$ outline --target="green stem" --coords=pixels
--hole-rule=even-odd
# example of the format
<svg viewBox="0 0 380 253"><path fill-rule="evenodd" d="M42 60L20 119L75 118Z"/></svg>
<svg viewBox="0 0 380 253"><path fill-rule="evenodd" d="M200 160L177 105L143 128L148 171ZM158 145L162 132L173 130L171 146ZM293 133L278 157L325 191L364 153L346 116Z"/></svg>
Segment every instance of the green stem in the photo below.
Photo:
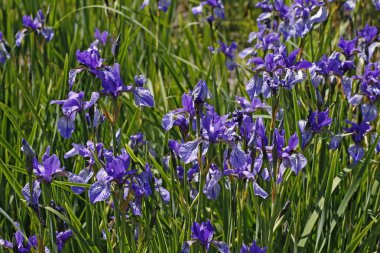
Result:
<svg viewBox="0 0 380 253"><path fill-rule="evenodd" d="M56 244L56 234L54 222L54 218L52 214L48 212L46 212L48 223L49 221L49 233L51 245L51 252L55 252L54 253L58 252ZM51 205L52 195L52 191L51 184L49 183L45 183L44 185L45 191L44 189L45 202L45 206L49 206L49 207L53 208Z"/></svg>
<svg viewBox="0 0 380 253"><path fill-rule="evenodd" d="M118 112L117 98L115 98L112 100L113 104L113 117L112 121L113 121L111 125L112 129L112 134L113 148L113 152L115 156L118 152L118 147L116 135L117 128L117 124Z"/></svg>
<svg viewBox="0 0 380 253"><path fill-rule="evenodd" d="M112 195L114 206L115 223L116 229L116 233L118 238L119 246L119 252L123 253L126 252L125 249L125 235L123 232L123 227L120 218L120 209L118 196L116 192L113 192ZM124 230L125 232L125 227Z"/></svg>
<svg viewBox="0 0 380 253"><path fill-rule="evenodd" d="M196 221L199 221L197 220L202 218L202 217L201 213L203 200L202 187L204 179L202 161L202 146L200 143L198 153L199 177L199 182L198 193L199 197L197 206ZM200 138L200 127L201 129L200 123L200 119L199 112L197 112L196 120L197 128L197 138Z"/></svg>

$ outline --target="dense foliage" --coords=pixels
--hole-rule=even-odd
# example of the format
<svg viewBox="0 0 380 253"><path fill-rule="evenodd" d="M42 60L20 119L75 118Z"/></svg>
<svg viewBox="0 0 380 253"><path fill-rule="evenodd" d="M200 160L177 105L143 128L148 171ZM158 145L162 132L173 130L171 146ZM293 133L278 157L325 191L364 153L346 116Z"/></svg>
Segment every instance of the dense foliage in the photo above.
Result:
<svg viewBox="0 0 380 253"><path fill-rule="evenodd" d="M285 252L380 252L380 122L379 118L380 96L380 1L293 0L231 1L224 0L184 1L167 0L41 1L8 0L0 2L0 184L0 252Z"/></svg>

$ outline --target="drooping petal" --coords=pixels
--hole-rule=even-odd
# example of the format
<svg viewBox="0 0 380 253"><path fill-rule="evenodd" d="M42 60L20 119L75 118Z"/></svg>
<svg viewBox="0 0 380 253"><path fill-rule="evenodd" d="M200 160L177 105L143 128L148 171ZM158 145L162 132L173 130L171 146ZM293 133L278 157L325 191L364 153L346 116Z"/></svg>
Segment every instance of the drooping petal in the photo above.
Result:
<svg viewBox="0 0 380 253"><path fill-rule="evenodd" d="M342 139L342 137L337 135L335 136L333 136L330 141L328 148L334 150L336 150L339 146Z"/></svg>
<svg viewBox="0 0 380 253"><path fill-rule="evenodd" d="M356 145L350 146L348 149L348 151L351 157L353 158L354 162L358 162L364 156L365 152L362 146L361 146L357 144Z"/></svg>
<svg viewBox="0 0 380 253"><path fill-rule="evenodd" d="M99 93L97 92L92 92L91 96L90 101L84 103L83 110L86 110L93 106L98 100L99 98Z"/></svg>
<svg viewBox="0 0 380 253"><path fill-rule="evenodd" d="M292 154L289 159L290 161L290 168L294 171L296 175L306 166L307 162L306 158L301 154Z"/></svg>
<svg viewBox="0 0 380 253"><path fill-rule="evenodd" d="M73 173L70 173L68 178L69 182L82 183L86 183L90 180L93 175L94 174L92 170L85 168L77 175ZM82 187L72 186L71 188L74 193L77 194L81 194L84 190L84 188Z"/></svg>
<svg viewBox="0 0 380 253"><path fill-rule="evenodd" d="M196 141L192 141L181 144L181 145L179 149L179 155L182 161L187 164L197 159L198 146L201 141L199 140L194 140Z"/></svg>
<svg viewBox="0 0 380 253"><path fill-rule="evenodd" d="M38 204L41 193L40 182L36 180L33 182L32 204L36 205L37 204ZM22 190L22 194L27 202L30 203L31 201L30 195L31 197L29 183L27 183Z"/></svg>
<svg viewBox="0 0 380 253"><path fill-rule="evenodd" d="M348 99L348 102L352 105L357 105L361 104L363 97L363 95L362 95L357 94L353 96Z"/></svg>
<svg viewBox="0 0 380 253"><path fill-rule="evenodd" d="M229 159L232 166L236 169L243 169L247 162L247 156L241 148L237 145L233 147L233 148L230 155L230 159Z"/></svg>
<svg viewBox="0 0 380 253"><path fill-rule="evenodd" d="M171 112L168 113L163 116L161 124L165 131L168 131L173 127L174 123L174 114Z"/></svg>
<svg viewBox="0 0 380 253"><path fill-rule="evenodd" d="M183 243L181 249L181 253L189 253L190 251L190 246L197 241L193 240L189 240L191 241L187 241Z"/></svg>
<svg viewBox="0 0 380 253"><path fill-rule="evenodd" d="M140 87L136 87L133 91L135 103L139 106L144 106L153 107L154 105L154 100L152 95L148 89Z"/></svg>
<svg viewBox="0 0 380 253"><path fill-rule="evenodd" d="M223 253L227 253L231 252L229 250L229 245L227 243L220 241L212 241L212 244L217 248L219 252Z"/></svg>
<svg viewBox="0 0 380 253"><path fill-rule="evenodd" d="M268 193L263 190L256 182L253 182L254 192L255 195L258 196L263 197L261 198L266 199L268 195Z"/></svg>
<svg viewBox="0 0 380 253"><path fill-rule="evenodd" d="M47 42L51 41L54 35L54 31L53 28L47 27L43 27L43 29L41 29L41 33Z"/></svg>
<svg viewBox="0 0 380 253"><path fill-rule="evenodd" d="M27 31L27 29L23 29L19 31L18 31L15 36L15 43L17 47L21 47L20 46L23 40L26 35Z"/></svg>
<svg viewBox="0 0 380 253"><path fill-rule="evenodd" d="M262 93L263 79L262 77L257 74L255 74L249 81L246 85L246 89L249 96L251 100Z"/></svg>
<svg viewBox="0 0 380 253"><path fill-rule="evenodd" d="M70 138L75 129L75 125L74 121L71 121L70 118L63 116L65 117L61 117L58 122L58 130L62 137L67 139Z"/></svg>
<svg viewBox="0 0 380 253"><path fill-rule="evenodd" d="M342 81L342 86L344 93L346 96L347 97L351 97L352 85L352 79L346 76L343 76Z"/></svg>
<svg viewBox="0 0 380 253"><path fill-rule="evenodd" d="M322 6L315 15L313 15L310 19L311 22L315 22L320 23L325 21L328 15L328 11L326 7L324 6Z"/></svg>
<svg viewBox="0 0 380 253"><path fill-rule="evenodd" d="M250 47L246 48L244 50L239 53L239 57L242 59L251 54L254 52L254 49Z"/></svg>
<svg viewBox="0 0 380 253"><path fill-rule="evenodd" d="M110 196L111 192L110 191L110 183L106 181L97 181L91 186L89 190L89 194L90 202L93 203L107 200Z"/></svg>
<svg viewBox="0 0 380 253"><path fill-rule="evenodd" d="M192 13L195 15L201 14L203 11L203 5L201 2L201 4L192 8Z"/></svg>
<svg viewBox="0 0 380 253"><path fill-rule="evenodd" d="M363 121L368 122L370 122L375 121L378 116L378 106L375 104L363 104L361 107L363 117Z"/></svg>

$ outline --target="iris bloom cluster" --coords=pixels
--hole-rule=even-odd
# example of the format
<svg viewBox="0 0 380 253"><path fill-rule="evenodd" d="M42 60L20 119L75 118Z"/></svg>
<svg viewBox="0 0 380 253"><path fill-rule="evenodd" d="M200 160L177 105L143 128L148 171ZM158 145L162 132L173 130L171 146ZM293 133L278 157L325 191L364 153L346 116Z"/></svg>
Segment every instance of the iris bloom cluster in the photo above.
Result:
<svg viewBox="0 0 380 253"><path fill-rule="evenodd" d="M211 95L204 80L199 80L193 91L183 95L182 100L183 108L174 110L165 115L162 120L163 127L167 132L174 126L178 126L183 138L180 142L173 140L169 141L169 148L176 165L177 175L183 179L183 167L179 165L181 161L186 164L193 164L187 173L187 180L199 183L199 176L203 169L200 167L213 146L218 145L225 147L223 167L210 161L210 165L206 172L206 181L203 187L203 192L208 199L214 200L218 198L221 188L218 182L224 177L235 177L252 182L255 195L265 198L269 195L263 188L259 186L259 180L267 181L273 178L279 183L288 167L297 175L307 164L306 158L297 150L298 138L295 134L291 137L287 146L285 147L284 130L276 129L275 131L272 145L268 142L267 131L262 118L253 119L253 113L260 110L265 112L271 109L257 97L250 101L242 97L235 98L242 108L235 112L232 118L228 115L219 115L212 106L205 102ZM198 193L195 186L191 193L193 198ZM195 139L190 139L194 130L198 132ZM266 160L271 167L262 167ZM279 169L275 168L275 164L280 165ZM200 124L197 126L197 118Z"/></svg>

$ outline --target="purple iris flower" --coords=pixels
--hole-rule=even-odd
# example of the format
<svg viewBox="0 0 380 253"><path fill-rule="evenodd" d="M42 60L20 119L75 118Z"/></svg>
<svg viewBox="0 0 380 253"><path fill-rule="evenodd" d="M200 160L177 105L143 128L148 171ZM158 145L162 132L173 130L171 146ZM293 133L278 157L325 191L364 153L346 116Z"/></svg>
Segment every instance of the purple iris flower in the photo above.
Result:
<svg viewBox="0 0 380 253"><path fill-rule="evenodd" d="M76 51L76 57L78 62L91 70L93 70L101 67L104 61L104 59L102 59L99 52L97 48L93 47L91 47L82 52L79 50Z"/></svg>
<svg viewBox="0 0 380 253"><path fill-rule="evenodd" d="M106 66L102 69L98 69L94 70L95 75L102 81L102 85L103 89L101 92L107 95L116 97L120 95L124 92L131 92L134 96L135 104L139 106L143 106L154 107L154 101L153 97L148 89L138 86L135 87L131 86L126 86L124 85L120 75L120 66L117 62L112 66Z"/></svg>
<svg viewBox="0 0 380 253"><path fill-rule="evenodd" d="M370 104L363 104L361 105L361 109L363 117L363 121L368 122L370 122L375 121L378 117L378 105L377 105L374 103Z"/></svg>
<svg viewBox="0 0 380 253"><path fill-rule="evenodd" d="M71 238L73 234L71 230L67 230L62 232L57 233L56 238L57 248L60 253L63 249L64 244Z"/></svg>
<svg viewBox="0 0 380 253"><path fill-rule="evenodd" d="M160 195L165 204L168 204L170 200L170 193L166 188L162 187L162 179L160 179L154 178L154 183L155 189Z"/></svg>
<svg viewBox="0 0 380 253"><path fill-rule="evenodd" d="M292 135L288 141L288 146L283 148L285 142L284 135L284 131L279 132L276 128L275 131L275 141L277 149L278 156L281 162L279 169L279 174L277 179L277 183L282 182L283 178L286 168L290 168L297 176L301 170L307 165L307 159L301 153L297 153L295 150L297 146L299 141L296 133Z"/></svg>
<svg viewBox="0 0 380 253"><path fill-rule="evenodd" d="M42 158L42 164L38 163L37 159L34 160L34 172L37 177L38 180L48 184L52 182L53 178L61 174L64 170L64 168L61 168L61 163L58 157L54 154L50 156L50 146L48 146Z"/></svg>
<svg viewBox="0 0 380 253"><path fill-rule="evenodd" d="M345 40L343 39L345 38L341 37L337 45L338 45L338 47L342 49L343 52L346 57L346 59L350 59L355 55L353 54L357 53L361 51L356 47L357 40L357 37L356 37L352 40Z"/></svg>
<svg viewBox="0 0 380 253"><path fill-rule="evenodd" d="M119 96L122 92L127 91L129 91L133 88L130 86L126 86L124 85L120 75L120 65L117 63L115 63L114 66L108 66L104 67L104 69L95 71L96 76L102 81L102 85L103 89L101 92L108 95L115 96Z"/></svg>
<svg viewBox="0 0 380 253"><path fill-rule="evenodd" d="M211 94L209 90L205 81L204 80L200 80L196 85L194 88L192 93L193 99L196 105L204 104L208 98L209 99L211 96Z"/></svg>
<svg viewBox="0 0 380 253"><path fill-rule="evenodd" d="M16 37L15 42L18 47L20 46L23 39L29 31L33 31L40 35L41 34L45 39L48 42L53 38L54 34L54 32L52 28L48 27L45 26L45 19L42 10L38 10L36 17L34 19L32 18L34 17L25 15L22 19L23 25L26 28L17 32L15 37Z"/></svg>
<svg viewBox="0 0 380 253"><path fill-rule="evenodd" d="M26 201L29 203L34 206L38 205L40 196L41 196L41 191L40 182L35 180L33 183L32 194L30 194L30 190L29 183L28 183L24 186L22 190L22 194ZM31 198L32 195L32 200Z"/></svg>
<svg viewBox="0 0 380 253"><path fill-rule="evenodd" d="M348 152L349 154L353 159L354 163L358 162L361 158L362 159L365 153L365 152L362 146L358 144L354 144L348 148Z"/></svg>
<svg viewBox="0 0 380 253"><path fill-rule="evenodd" d="M374 5L376 10L379 11L380 9L380 1L378 0L372 0L372 4Z"/></svg>
<svg viewBox="0 0 380 253"><path fill-rule="evenodd" d="M3 33L1 31L0 33L0 61L3 65L6 61L6 60L10 58L10 50L9 46L7 42L3 37Z"/></svg>
<svg viewBox="0 0 380 253"><path fill-rule="evenodd" d="M144 75L136 75L134 78L135 85L138 87L143 87L143 86L146 82L146 77L145 79Z"/></svg>
<svg viewBox="0 0 380 253"><path fill-rule="evenodd" d="M206 196L208 199L213 200L217 199L219 195L221 188L221 187L218 182L222 178L223 174L220 171L216 164L212 163L210 166L210 168L206 177L206 182L203 188L203 192Z"/></svg>
<svg viewBox="0 0 380 253"><path fill-rule="evenodd" d="M58 129L62 137L66 138L70 138L75 129L74 121L76 116L76 113L81 112L90 108L96 103L99 98L99 93L95 92L92 93L90 101L83 102L84 92L77 93L72 91L70 91L68 95L68 99L64 100L52 100L49 104L57 104L62 105L62 109L64 116L59 120L58 125Z"/></svg>
<svg viewBox="0 0 380 253"><path fill-rule="evenodd" d="M99 97L99 93L95 92L92 92L90 101L83 102L84 96L84 92L80 92L78 93L71 91L70 91L68 95L68 99L64 100L53 100L49 103L52 104L57 104L62 105L62 110L64 115L71 120L74 121L76 116L77 115L75 114L88 109L91 107L98 101Z"/></svg>
<svg viewBox="0 0 380 253"><path fill-rule="evenodd" d="M189 94L184 93L182 96L182 108L177 109L171 111L165 115L162 119L162 127L163 127L165 131L169 131L173 126L179 126L183 135L186 136L186 135L189 130L189 124L190 120L193 120L195 116L195 105L191 93Z"/></svg>
<svg viewBox="0 0 380 253"><path fill-rule="evenodd" d="M241 253L266 253L267 251L267 247L261 248L261 247L257 245L256 241L254 240L252 244L249 246L248 246L244 244L243 244L241 249L240 252Z"/></svg>
<svg viewBox="0 0 380 253"><path fill-rule="evenodd" d="M360 89L363 94L372 102L373 102L377 101L380 97L380 63L376 62L377 63L371 63L367 64L364 70L364 75L362 76L356 76L355 78L360 80L361 81L360 85Z"/></svg>
<svg viewBox="0 0 380 253"><path fill-rule="evenodd" d="M0 238L0 247L6 248L11 250L13 249L20 253L27 253L31 251L31 248L33 248L37 247L37 239L36 235L30 236L26 242L23 234L19 229L19 225L16 221L16 225L18 229L18 231L14 233L14 243L11 242Z"/></svg>
<svg viewBox="0 0 380 253"><path fill-rule="evenodd" d="M207 140L212 143L215 143L222 139L226 140L230 139L229 133L230 133L227 128L226 121L228 117L228 115L219 116L214 110L213 106L208 106L208 109L206 113L202 119L201 122L203 129L202 136Z"/></svg>
<svg viewBox="0 0 380 253"><path fill-rule="evenodd" d="M236 101L238 102L243 109L245 113L252 113L258 110L263 110L268 111L270 108L271 107L264 103L262 103L260 98L254 98L249 101L243 97L235 96Z"/></svg>
<svg viewBox="0 0 380 253"><path fill-rule="evenodd" d="M213 226L212 226L210 221L208 219L208 221L200 223L194 222L191 228L192 233L191 237L192 239L186 242L182 245L181 253L186 253L190 252L190 247L193 243L197 243L201 245L207 251L209 251L210 245L212 245L217 248L219 252L224 253L228 253L229 251L229 247L227 243L222 242L213 240L214 230Z"/></svg>
<svg viewBox="0 0 380 253"><path fill-rule="evenodd" d="M280 17L283 19L287 18L289 11L289 7L286 5L284 0L275 0L274 3L275 10L279 12Z"/></svg>
<svg viewBox="0 0 380 253"><path fill-rule="evenodd" d="M345 10L348 11L353 11L351 10L355 9L357 1L358 0L346 0L343 5Z"/></svg>
<svg viewBox="0 0 380 253"><path fill-rule="evenodd" d="M310 141L314 134L317 133L321 132L321 131L332 123L332 119L328 117L329 112L327 108L325 111L318 112L318 110L309 113L309 115L307 121L303 120L301 120L298 122L302 136L302 148L303 150Z"/></svg>
<svg viewBox="0 0 380 253"><path fill-rule="evenodd" d="M257 42L255 47L258 49L262 49L265 53L268 50L272 50L276 48L278 46L280 38L278 34L273 32L272 32L265 35L260 33L257 33Z"/></svg>
<svg viewBox="0 0 380 253"><path fill-rule="evenodd" d="M278 54L275 55L276 59L277 65L285 67L294 70L307 69L311 67L313 65L309 61L301 59L300 61L296 61L297 55L299 54L300 50L301 49L296 49L288 54L287 47L283 44L281 44L278 48Z"/></svg>
<svg viewBox="0 0 380 253"><path fill-rule="evenodd" d="M324 22L327 18L328 14L327 8L324 6L324 2L320 1L300 0L296 0L292 6L295 12L295 16L297 20L295 22L295 33L297 37L304 37L312 28L315 23L320 23ZM313 16L312 13L318 8L319 8Z"/></svg>
<svg viewBox="0 0 380 253"><path fill-rule="evenodd" d="M98 44L100 42L104 45L106 45L109 33L110 32L106 31L100 32L98 28L96 28L94 34L94 36L96 44Z"/></svg>
<svg viewBox="0 0 380 253"><path fill-rule="evenodd" d="M90 73L95 74L97 69L102 67L103 65L104 59L102 59L98 50L96 46L92 46L86 50L82 52L79 50L76 51L76 58L78 62L83 66L81 67L69 70L69 79L68 77L69 88L71 91L71 89L75 82L77 74L81 73L86 67Z"/></svg>
<svg viewBox="0 0 380 253"><path fill-rule="evenodd" d="M121 185L125 183L128 177L135 176L136 174L136 170L129 170L130 164L130 158L125 149L122 149L120 155L116 157L111 156L106 158L106 163L105 168L103 168L96 174L97 181L90 187L89 191L90 203L107 200L111 193L111 182Z"/></svg>
<svg viewBox="0 0 380 253"><path fill-rule="evenodd" d="M273 6L269 0L264 0L260 2L259 2L254 6L258 8L259 8L264 12L272 12L273 10Z"/></svg>
<svg viewBox="0 0 380 253"><path fill-rule="evenodd" d="M361 37L365 39L365 40L368 44L377 36L378 30L375 26L371 26L369 25L367 23L363 29L358 31L357 34Z"/></svg>
<svg viewBox="0 0 380 253"><path fill-rule="evenodd" d="M324 81L324 77L330 77L334 75L340 77L344 79L343 75L349 70L355 68L354 61L352 60L342 62L339 58L341 53L335 52L329 57L324 56L310 68L310 73L312 85L316 88L322 82Z"/></svg>
<svg viewBox="0 0 380 253"><path fill-rule="evenodd" d="M66 159L73 156L78 155L82 156L80 157L88 158L88 162L87 160L88 165L92 165L95 164L96 160L95 161L95 156L96 154L99 160L103 157L103 149L104 145L101 143L94 144L92 141L87 141L86 146L81 144L76 144L74 143L72 144L73 148L67 152L65 153L64 158Z"/></svg>
<svg viewBox="0 0 380 253"><path fill-rule="evenodd" d="M352 126L348 128L343 128L343 130L347 132L352 134L352 138L355 143L360 143L363 139L365 134L366 134L371 130L371 126L366 122L362 122L358 124L348 120L346 120L344 121Z"/></svg>
<svg viewBox="0 0 380 253"><path fill-rule="evenodd" d="M68 178L69 182L80 183L84 184L88 182L92 177L94 173L93 172L91 169L87 168L86 168L81 171L80 171L78 175L75 174L70 172ZM83 193L85 189L83 187L73 186L71 187L72 191L76 194L80 194Z"/></svg>
<svg viewBox="0 0 380 253"><path fill-rule="evenodd" d="M226 58L226 66L229 71L230 71L234 70L236 66L235 59L235 52L237 48L237 43L235 42L231 42L233 43L229 46L220 41L219 40L220 50L221 51L222 51Z"/></svg>

